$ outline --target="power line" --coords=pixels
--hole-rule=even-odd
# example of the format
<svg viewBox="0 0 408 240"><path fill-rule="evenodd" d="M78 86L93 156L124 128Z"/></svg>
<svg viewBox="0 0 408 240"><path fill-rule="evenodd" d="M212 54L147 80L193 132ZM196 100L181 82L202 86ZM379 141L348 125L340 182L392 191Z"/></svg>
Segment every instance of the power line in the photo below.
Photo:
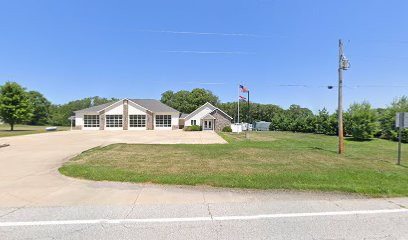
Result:
<svg viewBox="0 0 408 240"><path fill-rule="evenodd" d="M268 86L275 87L294 87L313 88L336 88L339 86L335 85L315 85L295 84L267 84ZM343 87L352 88L408 88L408 85L343 85Z"/></svg>
<svg viewBox="0 0 408 240"><path fill-rule="evenodd" d="M346 87L351 88L408 88L408 85L353 85L355 86L346 85Z"/></svg>

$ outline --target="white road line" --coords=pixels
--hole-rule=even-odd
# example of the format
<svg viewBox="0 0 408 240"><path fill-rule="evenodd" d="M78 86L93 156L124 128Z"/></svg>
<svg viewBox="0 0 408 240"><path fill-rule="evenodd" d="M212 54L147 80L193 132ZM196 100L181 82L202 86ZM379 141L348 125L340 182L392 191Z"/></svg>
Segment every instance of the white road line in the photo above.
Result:
<svg viewBox="0 0 408 240"><path fill-rule="evenodd" d="M185 222L215 221L247 220L257 220L264 219L285 218L308 217L330 216L353 215L381 214L394 213L408 213L408 209L401 208L401 209L366 210L356 211L347 211L325 212L303 213L292 213L272 214L241 216L213 216L213 218L209 217L199 217L177 218L162 218L140 219L101 219L79 220L67 220L45 221L16 222L0 222L0 227L8 227L31 226L63 225L73 225L96 224L111 224L134 223L162 223Z"/></svg>

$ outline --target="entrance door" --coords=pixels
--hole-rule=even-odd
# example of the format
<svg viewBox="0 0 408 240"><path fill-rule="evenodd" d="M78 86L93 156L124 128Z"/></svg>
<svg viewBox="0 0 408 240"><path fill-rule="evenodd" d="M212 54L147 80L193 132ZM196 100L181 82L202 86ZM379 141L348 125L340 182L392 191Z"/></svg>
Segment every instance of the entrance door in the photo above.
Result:
<svg viewBox="0 0 408 240"><path fill-rule="evenodd" d="M213 120L204 120L204 130L213 130Z"/></svg>

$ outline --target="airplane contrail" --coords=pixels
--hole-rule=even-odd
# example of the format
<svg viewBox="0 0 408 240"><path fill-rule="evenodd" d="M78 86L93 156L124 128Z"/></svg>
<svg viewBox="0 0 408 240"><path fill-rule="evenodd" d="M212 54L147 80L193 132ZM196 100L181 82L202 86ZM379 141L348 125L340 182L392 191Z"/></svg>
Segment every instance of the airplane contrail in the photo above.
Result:
<svg viewBox="0 0 408 240"><path fill-rule="evenodd" d="M192 84L207 85L223 85L226 83L220 82L181 82L184 84Z"/></svg>
<svg viewBox="0 0 408 240"><path fill-rule="evenodd" d="M202 54L231 54L240 55L245 54L243 55L250 54L254 54L253 52L249 52L231 51L191 51L173 50L165 51L165 52L170 53L185 53Z"/></svg>
<svg viewBox="0 0 408 240"><path fill-rule="evenodd" d="M228 36L249 37L263 37L260 35L243 33L229 33L211 32L203 32L185 31L180 31L162 30L140 30L143 31L157 33L163 33L178 34L182 34L201 35L209 35Z"/></svg>

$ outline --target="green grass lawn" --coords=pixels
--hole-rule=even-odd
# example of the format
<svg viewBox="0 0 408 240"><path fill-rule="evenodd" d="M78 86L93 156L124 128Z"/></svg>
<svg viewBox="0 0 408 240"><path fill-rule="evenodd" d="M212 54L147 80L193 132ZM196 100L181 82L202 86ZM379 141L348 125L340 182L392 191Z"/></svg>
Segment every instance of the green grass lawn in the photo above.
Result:
<svg viewBox="0 0 408 240"><path fill-rule="evenodd" d="M247 141L243 134L220 134L230 143L222 145L159 145L117 144L91 149L74 158L59 169L62 174L69 176L100 181L147 182L166 184L195 185L207 185L221 187L265 189L285 189L331 191L340 191L364 194L370 196L408 196L408 145L403 145L403 166L396 165L397 149L397 142L376 139L371 141L358 142L347 139L345 144L346 154L340 158L337 154L337 138L331 136L282 132L252 132Z"/></svg>
<svg viewBox="0 0 408 240"><path fill-rule="evenodd" d="M45 128L48 126L41 126L21 125L15 125L14 130L15 131L10 131L10 126L5 124L0 124L0 137L7 137L14 136L31 134L40 133L46 133ZM68 127L58 127L58 131L67 130L70 128Z"/></svg>

